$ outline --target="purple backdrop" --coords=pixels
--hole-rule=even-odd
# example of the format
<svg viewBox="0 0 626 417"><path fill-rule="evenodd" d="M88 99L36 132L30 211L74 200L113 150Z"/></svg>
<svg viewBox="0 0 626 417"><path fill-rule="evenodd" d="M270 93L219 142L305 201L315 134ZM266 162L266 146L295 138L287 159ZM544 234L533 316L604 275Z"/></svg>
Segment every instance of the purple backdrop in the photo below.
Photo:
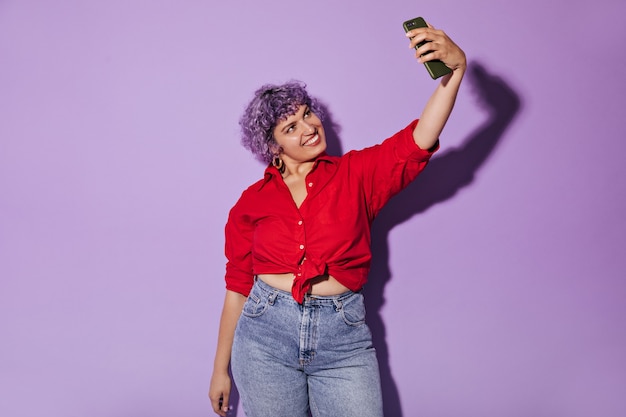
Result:
<svg viewBox="0 0 626 417"><path fill-rule="evenodd" d="M620 69L626 65L623 1L439 1L426 5L406 0L293 2L285 1L2 1L0 10L0 415L15 417L157 417L213 415L206 398L224 289L223 227L227 213L244 188L262 175L263 168L239 145L237 119L251 94L261 83L303 79L328 108L333 152L373 145L416 118L435 84L415 61L400 28L403 20L421 15L450 34L466 50L471 66L456 109L442 137L442 149L422 178L393 200L375 224L375 262L368 292L368 312L380 357L388 416L475 417L622 417L626 415L625 186L623 163L626 133L620 121L626 88Z"/></svg>

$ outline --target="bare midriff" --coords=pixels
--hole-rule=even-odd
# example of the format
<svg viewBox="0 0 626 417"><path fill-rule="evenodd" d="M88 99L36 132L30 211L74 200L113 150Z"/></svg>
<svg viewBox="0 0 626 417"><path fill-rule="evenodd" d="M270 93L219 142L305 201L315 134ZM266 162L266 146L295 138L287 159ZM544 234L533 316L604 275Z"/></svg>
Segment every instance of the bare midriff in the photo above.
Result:
<svg viewBox="0 0 626 417"><path fill-rule="evenodd" d="M312 279L312 286L309 293L313 295L326 296L330 296L342 294L350 290L330 275L322 275ZM273 287L287 292L291 292L294 278L294 274L289 273L283 274L260 274L256 277L265 283Z"/></svg>

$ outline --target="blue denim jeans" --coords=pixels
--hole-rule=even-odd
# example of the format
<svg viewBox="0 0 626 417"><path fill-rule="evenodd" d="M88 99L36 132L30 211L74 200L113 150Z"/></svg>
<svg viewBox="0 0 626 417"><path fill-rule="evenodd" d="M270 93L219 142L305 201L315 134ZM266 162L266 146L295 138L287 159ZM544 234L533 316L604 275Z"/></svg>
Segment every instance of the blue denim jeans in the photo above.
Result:
<svg viewBox="0 0 626 417"><path fill-rule="evenodd" d="M247 417L307 417L309 409L313 417L329 416L348 417L383 417L382 398L378 365L375 350L372 345L371 334L365 322L365 311L362 294L350 292L335 296L307 296L302 304L297 303L289 292L280 291L257 279L244 307L236 328L231 360L232 373Z"/></svg>

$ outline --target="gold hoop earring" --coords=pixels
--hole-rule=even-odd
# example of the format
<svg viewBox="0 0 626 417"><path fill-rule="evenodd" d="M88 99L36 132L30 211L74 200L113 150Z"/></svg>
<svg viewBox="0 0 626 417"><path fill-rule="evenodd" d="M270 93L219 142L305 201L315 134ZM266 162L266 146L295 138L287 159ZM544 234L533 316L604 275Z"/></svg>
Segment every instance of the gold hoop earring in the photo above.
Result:
<svg viewBox="0 0 626 417"><path fill-rule="evenodd" d="M275 156L272 160L272 166L274 166L282 175L285 171L285 166L283 161L279 156Z"/></svg>

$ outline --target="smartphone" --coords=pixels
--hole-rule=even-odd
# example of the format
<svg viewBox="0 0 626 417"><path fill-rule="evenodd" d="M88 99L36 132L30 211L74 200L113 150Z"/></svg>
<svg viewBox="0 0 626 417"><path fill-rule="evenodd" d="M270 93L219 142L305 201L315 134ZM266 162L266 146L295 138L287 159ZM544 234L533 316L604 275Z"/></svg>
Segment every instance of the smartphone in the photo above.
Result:
<svg viewBox="0 0 626 417"><path fill-rule="evenodd" d="M430 75L434 80L444 75L448 74L453 71L445 65L442 61L438 60L434 60L423 63L424 64ZM418 17L404 22L403 25L405 32L407 32L413 29L421 27L428 27L425 21L422 17ZM424 41L416 45L415 49L420 47L430 41Z"/></svg>

